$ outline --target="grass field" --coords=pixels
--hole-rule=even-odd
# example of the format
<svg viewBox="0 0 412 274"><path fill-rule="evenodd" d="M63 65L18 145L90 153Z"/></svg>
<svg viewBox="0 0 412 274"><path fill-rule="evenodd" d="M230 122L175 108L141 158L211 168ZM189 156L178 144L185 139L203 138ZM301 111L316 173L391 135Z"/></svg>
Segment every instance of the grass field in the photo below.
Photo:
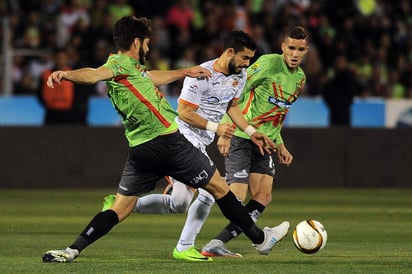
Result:
<svg viewBox="0 0 412 274"><path fill-rule="evenodd" d="M244 235L228 244L231 250L244 254L242 259L230 259L218 258L210 263L195 263L173 260L170 256L178 238L186 215L133 215L116 227L107 235L84 250L79 258L70 264L43 264L40 257L45 250L64 248L74 240L91 218L101 207L102 197L111 190L82 190L24 191L4 190L0 191L0 273L227 273L412 273L412 189L284 189L275 191L273 201L258 222L259 226L275 225L284 220L289 220L292 226L305 219L316 219L323 223L328 233L328 241L325 248L317 254L307 255L299 252L293 245L290 231L287 238L278 244L268 256L259 255ZM198 249L219 232L226 222L215 204L211 214L197 240Z"/></svg>

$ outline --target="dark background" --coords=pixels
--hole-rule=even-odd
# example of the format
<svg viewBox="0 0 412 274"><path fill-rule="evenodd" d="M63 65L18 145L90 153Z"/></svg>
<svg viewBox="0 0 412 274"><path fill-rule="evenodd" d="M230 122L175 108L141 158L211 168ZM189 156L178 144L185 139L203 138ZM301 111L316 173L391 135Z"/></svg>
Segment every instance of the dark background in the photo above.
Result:
<svg viewBox="0 0 412 274"><path fill-rule="evenodd" d="M128 147L122 128L112 127L99 128L63 126L59 127L0 127L0 164L0 188L116 188L127 156ZM412 169L410 159L412 159L412 129L361 129L339 128L317 129L294 129L284 128L283 137L288 148L295 158L291 167L278 166L275 181L276 187L288 188L299 187L411 187ZM212 144L209 149L210 155L222 172L223 170L223 158L217 153L216 145Z"/></svg>

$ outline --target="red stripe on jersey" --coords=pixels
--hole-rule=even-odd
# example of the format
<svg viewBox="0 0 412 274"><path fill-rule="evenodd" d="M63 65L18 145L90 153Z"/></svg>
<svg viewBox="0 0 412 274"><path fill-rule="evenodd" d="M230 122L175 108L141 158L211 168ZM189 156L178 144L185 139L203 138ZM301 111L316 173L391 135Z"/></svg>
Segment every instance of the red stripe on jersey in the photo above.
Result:
<svg viewBox="0 0 412 274"><path fill-rule="evenodd" d="M287 100L291 103L292 103L297 100L298 97L301 92L302 92L304 84L305 79L302 79L297 87L295 91Z"/></svg>
<svg viewBox="0 0 412 274"><path fill-rule="evenodd" d="M274 92L275 98L278 98L279 95L278 95L276 83L272 83L273 90Z"/></svg>
<svg viewBox="0 0 412 274"><path fill-rule="evenodd" d="M277 106L270 110L252 119L253 122L255 127L259 128L263 123L272 122L272 125L276 127L280 124L282 124L286 116L287 110L286 110L284 114Z"/></svg>
<svg viewBox="0 0 412 274"><path fill-rule="evenodd" d="M281 85L279 85L280 98L284 98L284 93Z"/></svg>
<svg viewBox="0 0 412 274"><path fill-rule="evenodd" d="M141 102L147 106L150 110L159 120L167 129L171 124L170 123L146 98L125 78L119 77L118 79L114 79L121 83L131 91Z"/></svg>
<svg viewBox="0 0 412 274"><path fill-rule="evenodd" d="M249 98L242 112L243 115L247 113L249 108L250 108L251 103L254 97L255 91L254 93L254 89L253 89L250 91L251 95L250 94Z"/></svg>

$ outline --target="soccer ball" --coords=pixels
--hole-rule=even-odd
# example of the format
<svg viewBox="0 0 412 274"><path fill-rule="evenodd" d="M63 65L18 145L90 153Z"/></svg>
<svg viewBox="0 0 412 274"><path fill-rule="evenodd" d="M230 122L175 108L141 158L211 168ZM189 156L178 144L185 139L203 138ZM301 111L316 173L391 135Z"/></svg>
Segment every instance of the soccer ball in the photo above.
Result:
<svg viewBox="0 0 412 274"><path fill-rule="evenodd" d="M306 220L297 224L293 232L293 241L296 248L300 251L307 254L312 254L317 252L324 248L326 244L327 240L327 232L324 227L319 221L313 220Z"/></svg>

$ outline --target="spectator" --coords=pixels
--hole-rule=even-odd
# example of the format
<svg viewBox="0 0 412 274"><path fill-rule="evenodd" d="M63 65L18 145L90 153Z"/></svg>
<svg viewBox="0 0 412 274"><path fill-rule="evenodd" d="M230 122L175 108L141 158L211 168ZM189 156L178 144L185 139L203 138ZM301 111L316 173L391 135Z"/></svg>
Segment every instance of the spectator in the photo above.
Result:
<svg viewBox="0 0 412 274"><path fill-rule="evenodd" d="M53 89L48 87L46 83L48 76L55 70L68 70L72 68L69 65L69 57L68 53L70 50L66 49L56 50L53 57L54 66L49 69L47 69L42 73L40 89L39 87L38 97L45 110L44 124L49 125L86 124L87 106L88 97L85 97L85 90L76 90L75 84L68 81L64 81ZM75 93L79 91L79 95Z"/></svg>
<svg viewBox="0 0 412 274"><path fill-rule="evenodd" d="M112 23L113 23L122 17L125 16L133 15L134 14L134 10L132 6L130 5L128 0L115 0L114 3L110 4L109 3L108 9L110 16L111 14Z"/></svg>
<svg viewBox="0 0 412 274"><path fill-rule="evenodd" d="M358 88L354 74L349 70L347 58L343 55L338 55L335 60L334 75L323 87L323 97L329 109L329 121L331 126L342 126L349 127L351 122L350 110L353 100L353 98Z"/></svg>
<svg viewBox="0 0 412 274"><path fill-rule="evenodd" d="M406 90L406 96L412 93L412 80L408 80L412 68L397 67L396 62L397 56L402 54L409 65L412 54L412 37L411 2L407 0L393 1L369 1L357 0L349 1L321 0L317 1L301 0L286 1L266 0L221 1L217 0L157 0L158 5L145 1L117 0L113 1L91 0L57 0L37 1L15 0L13 1L0 1L0 14L9 19L11 46L25 52L19 57L20 71L27 71L33 62L41 62L39 50L51 51L56 47L61 48L71 46L74 40L82 49L82 60L87 63L91 62L96 41L105 40L111 50L112 40L112 22L120 16L133 13L153 18L154 28L152 48L159 48L161 56L170 56L170 66L174 67L176 61L182 58L183 53L182 49L189 46L195 49L196 63L200 63L211 58L221 51L221 37L227 32L238 27L251 29L251 36L255 34L260 46L255 58L268 51L279 52L279 35L283 29L296 23L309 29L313 38L313 47L317 48L320 61L321 73L314 72L308 79L306 96L317 96L320 92L316 86L321 83L326 71L333 69L333 61L337 55L345 55L350 63L355 64L359 73L366 73L370 79L374 73L382 82L376 83L368 81L362 83L362 96L388 97L388 81L393 69L397 71ZM24 79L23 89L15 91L19 93L32 93L37 86L39 76L30 75ZM236 17L236 7L240 10L243 17ZM371 71L366 62L376 70ZM4 34L0 29L0 41ZM368 58L362 58L366 53ZM363 76L357 75L358 79Z"/></svg>
<svg viewBox="0 0 412 274"><path fill-rule="evenodd" d="M82 24L90 25L90 15L87 9L82 5L80 0L68 0L66 5L62 6L62 11L59 13L57 21L58 25L58 30L56 31L60 34L58 36L57 47L64 47L70 40L72 33L73 27L77 22L82 21Z"/></svg>

